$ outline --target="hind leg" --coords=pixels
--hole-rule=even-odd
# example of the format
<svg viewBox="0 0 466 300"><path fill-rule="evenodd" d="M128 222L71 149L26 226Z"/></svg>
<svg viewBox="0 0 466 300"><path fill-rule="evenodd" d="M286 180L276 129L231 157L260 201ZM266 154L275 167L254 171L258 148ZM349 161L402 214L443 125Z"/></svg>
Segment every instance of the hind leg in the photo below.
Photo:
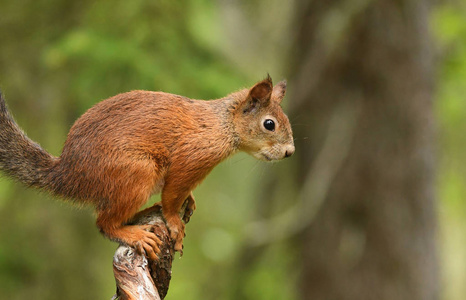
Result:
<svg viewBox="0 0 466 300"><path fill-rule="evenodd" d="M152 260L157 260L157 255L160 251L158 246L162 243L158 237L151 231L152 227L151 225L124 225L131 216L131 213L123 214L116 214L110 210L98 211L97 225L105 236L112 240L134 247L140 254L144 254Z"/></svg>
<svg viewBox="0 0 466 300"><path fill-rule="evenodd" d="M152 232L153 225L127 225L128 221L134 218L140 208L148 199L154 187L155 183L159 181L160 172L152 161L148 160L133 161L129 164L123 163L115 163L115 165L108 168L106 175L111 179L111 185L108 186L108 192L101 205L97 205L97 225L100 229L102 233L110 239L134 247L139 253L144 254L151 259L157 259L157 255L160 251L158 245L162 244L159 238Z"/></svg>

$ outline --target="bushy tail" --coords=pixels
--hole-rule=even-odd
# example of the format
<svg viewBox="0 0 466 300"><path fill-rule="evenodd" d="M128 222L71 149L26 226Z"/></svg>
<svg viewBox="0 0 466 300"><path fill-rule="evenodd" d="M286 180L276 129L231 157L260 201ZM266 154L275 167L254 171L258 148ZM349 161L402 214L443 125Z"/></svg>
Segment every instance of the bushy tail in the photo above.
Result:
<svg viewBox="0 0 466 300"><path fill-rule="evenodd" d="M47 176L57 160L58 159L42 149L39 145L28 138L15 122L8 110L5 102L0 91L0 169L10 176L30 186L42 188L47 187Z"/></svg>

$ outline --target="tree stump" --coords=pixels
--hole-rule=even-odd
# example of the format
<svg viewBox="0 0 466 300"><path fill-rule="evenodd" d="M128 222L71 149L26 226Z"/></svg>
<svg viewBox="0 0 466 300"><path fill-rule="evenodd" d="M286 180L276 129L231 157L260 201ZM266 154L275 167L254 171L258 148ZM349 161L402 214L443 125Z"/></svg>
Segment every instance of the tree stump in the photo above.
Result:
<svg viewBox="0 0 466 300"><path fill-rule="evenodd" d="M130 223L133 225L155 225L154 232L162 242L160 246L161 253L158 261L153 261L140 254L133 248L126 245L120 245L115 252L113 260L113 269L116 282L117 291L111 300L129 300L133 299L142 300L154 300L164 299L168 291L171 275L171 267L175 252L173 248L174 244L171 239L169 232L162 214L161 206L156 206L152 209L149 209L138 214L133 222ZM181 211L185 214L186 202Z"/></svg>

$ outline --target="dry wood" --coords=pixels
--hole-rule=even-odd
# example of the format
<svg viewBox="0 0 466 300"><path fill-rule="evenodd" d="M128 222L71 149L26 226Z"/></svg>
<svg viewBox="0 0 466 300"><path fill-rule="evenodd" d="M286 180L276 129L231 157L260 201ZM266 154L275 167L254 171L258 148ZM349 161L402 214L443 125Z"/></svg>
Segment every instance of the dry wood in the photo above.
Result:
<svg viewBox="0 0 466 300"><path fill-rule="evenodd" d="M126 245L120 245L114 254L113 265L114 274L116 282L117 291L112 299L127 300L135 299L142 300L153 300L164 299L168 291L171 275L171 269L173 258L175 253L170 235L165 223L160 206L156 206L155 209L150 209L139 214L136 219L132 224L145 225L154 225L154 232L163 243L160 247L161 253L159 254L160 258L158 261L151 260L140 254L133 248ZM186 208L186 202L182 209L183 215Z"/></svg>

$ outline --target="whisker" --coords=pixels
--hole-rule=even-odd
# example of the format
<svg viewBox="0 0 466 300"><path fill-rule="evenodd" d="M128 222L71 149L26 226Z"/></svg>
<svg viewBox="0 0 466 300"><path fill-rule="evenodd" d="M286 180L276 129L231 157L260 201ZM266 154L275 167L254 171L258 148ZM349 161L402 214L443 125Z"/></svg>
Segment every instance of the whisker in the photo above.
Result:
<svg viewBox="0 0 466 300"><path fill-rule="evenodd" d="M247 158L246 156L244 157L240 158L242 159L229 160L231 165L237 164L237 163L241 162Z"/></svg>
<svg viewBox="0 0 466 300"><path fill-rule="evenodd" d="M243 177L245 181L250 175L251 177L251 175L257 167L259 165L260 161L256 161L255 163L250 169L244 177Z"/></svg>
<svg viewBox="0 0 466 300"><path fill-rule="evenodd" d="M303 115L304 114L300 114L295 116L294 116L292 120L293 122L300 119Z"/></svg>

